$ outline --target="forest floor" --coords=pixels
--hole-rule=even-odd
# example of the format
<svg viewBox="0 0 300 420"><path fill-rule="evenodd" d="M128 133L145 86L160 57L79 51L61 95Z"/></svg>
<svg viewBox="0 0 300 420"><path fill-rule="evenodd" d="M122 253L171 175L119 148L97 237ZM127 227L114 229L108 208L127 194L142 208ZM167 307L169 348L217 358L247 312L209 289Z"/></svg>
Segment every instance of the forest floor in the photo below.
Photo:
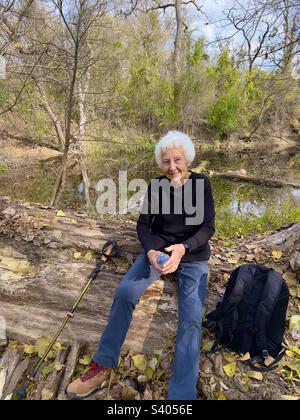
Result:
<svg viewBox="0 0 300 420"><path fill-rule="evenodd" d="M101 278L102 284L96 284L93 292L89 292L83 302L73 328L68 330L57 344L40 373L39 381L30 387L28 399L65 399L64 388L70 380L85 371L95 349L99 331L104 326L115 289L122 275L130 266L139 246L135 236L134 223L115 220L113 224L104 218L100 219L100 231L96 225L97 221L82 214L64 213L54 208L1 198L0 203L0 231L1 315L7 318L8 343L1 346L0 398L15 398L17 388L24 384L24 374L29 372L42 354L49 341L49 335L53 334L63 317L64 309L71 304L81 288L86 274L93 266L94 253L100 238L102 243L113 235L124 248L126 258L116 259L116 265L105 270ZM259 263L275 269L284 277L289 287L291 295L287 314L286 331L283 343L285 354L276 370L265 373L251 372L248 363L248 356L222 350L214 354L208 353L214 339L207 330L203 332L201 365L198 385L199 399L300 399L300 343L299 331L292 328L291 321L300 313L300 274L292 271L289 262L289 255L273 247L267 247L260 242L265 235L256 235L252 237L229 241L223 241L213 237L208 290L205 311L213 309L223 293L230 274L236 267L245 263ZM98 392L88 399L130 399L141 400L166 398L167 383L171 372L176 326L177 301L175 281L171 276L157 282L146 294L138 306L134 321L118 367Z"/></svg>

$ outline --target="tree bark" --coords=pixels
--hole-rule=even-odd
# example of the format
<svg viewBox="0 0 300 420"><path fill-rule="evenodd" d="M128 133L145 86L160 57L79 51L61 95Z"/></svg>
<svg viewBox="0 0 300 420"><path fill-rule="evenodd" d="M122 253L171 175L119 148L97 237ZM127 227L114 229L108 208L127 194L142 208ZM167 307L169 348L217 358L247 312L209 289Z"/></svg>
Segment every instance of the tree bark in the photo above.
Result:
<svg viewBox="0 0 300 420"><path fill-rule="evenodd" d="M277 247L281 249L290 255L290 262L291 268L295 271L300 271L300 255L299 251L300 247L300 222L298 222L289 227L271 235L262 241L261 242L270 246Z"/></svg>
<svg viewBox="0 0 300 420"><path fill-rule="evenodd" d="M176 29L175 43L174 54L174 77L175 81L177 81L181 67L182 63L182 46L183 42L184 26L184 18L182 4L182 0L175 0L176 20L177 24Z"/></svg>
<svg viewBox="0 0 300 420"><path fill-rule="evenodd" d="M137 238L135 224L120 222L114 217L113 223L101 219L99 228L94 219L67 214L63 217L57 217L54 209L13 202L3 198L0 201L0 252L2 264L6 261L0 279L0 315L6 318L7 337L27 341L33 341L43 335L53 335L65 317L66 312L70 309L79 295L88 276L95 266L95 255L85 258L87 251L97 251L109 239L116 239L122 248L122 254L112 263L107 263L91 286L79 306L74 318L67 325L62 334L61 340L87 342L94 351L98 343L100 334L105 327L113 300L114 292L122 277L130 267L131 263L141 248ZM143 296L136 308L131 326L122 350L131 350L138 352L150 353L167 345L170 334L175 334L177 319L177 287L174 279L165 279L157 280ZM212 309L218 297L208 292L207 305ZM75 251L81 252L81 258L75 259L73 255Z"/></svg>

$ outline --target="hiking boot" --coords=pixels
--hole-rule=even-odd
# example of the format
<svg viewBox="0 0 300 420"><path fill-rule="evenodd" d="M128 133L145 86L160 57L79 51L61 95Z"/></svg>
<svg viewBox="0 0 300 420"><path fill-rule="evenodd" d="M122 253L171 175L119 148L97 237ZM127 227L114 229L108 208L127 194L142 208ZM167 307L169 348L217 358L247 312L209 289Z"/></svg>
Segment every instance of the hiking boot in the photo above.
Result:
<svg viewBox="0 0 300 420"><path fill-rule="evenodd" d="M107 368L97 364L97 363L93 362L88 370L85 374L68 385L66 390L66 394L70 397L74 399L80 399L84 398L88 396L98 389L105 380L109 378L110 374L111 368Z"/></svg>

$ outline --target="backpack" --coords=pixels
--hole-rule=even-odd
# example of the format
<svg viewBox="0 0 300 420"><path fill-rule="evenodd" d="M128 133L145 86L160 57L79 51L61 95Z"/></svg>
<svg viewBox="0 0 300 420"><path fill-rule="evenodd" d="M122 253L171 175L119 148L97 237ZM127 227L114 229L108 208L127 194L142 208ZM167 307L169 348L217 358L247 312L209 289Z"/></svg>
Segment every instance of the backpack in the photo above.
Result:
<svg viewBox="0 0 300 420"><path fill-rule="evenodd" d="M205 328L215 328L215 341L210 351L215 352L221 345L239 353L251 353L250 367L255 370L263 371L275 369L277 362L283 357L282 342L284 333L289 295L288 287L281 275L272 269L258 264L245 264L236 268L231 274L222 301L218 303L216 309L206 315ZM275 359L267 368L264 363L270 354Z"/></svg>

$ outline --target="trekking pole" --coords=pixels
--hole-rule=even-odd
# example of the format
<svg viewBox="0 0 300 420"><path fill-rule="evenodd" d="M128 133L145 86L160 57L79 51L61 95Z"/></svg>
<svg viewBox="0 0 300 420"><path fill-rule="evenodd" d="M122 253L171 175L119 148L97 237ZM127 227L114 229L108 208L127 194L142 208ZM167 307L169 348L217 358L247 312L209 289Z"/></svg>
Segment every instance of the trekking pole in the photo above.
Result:
<svg viewBox="0 0 300 420"><path fill-rule="evenodd" d="M30 384L36 382L36 377L39 370L50 352L56 341L70 319L74 317L74 313L76 309L88 290L91 284L96 278L104 263L109 259L117 255L120 249L116 241L110 240L103 245L100 259L96 259L96 266L89 276L86 283L83 288L79 296L70 311L67 312L66 317L54 336L34 370L31 375L27 375L28 382L25 387L19 390L18 391L16 399L21 400L27 396L27 390Z"/></svg>

